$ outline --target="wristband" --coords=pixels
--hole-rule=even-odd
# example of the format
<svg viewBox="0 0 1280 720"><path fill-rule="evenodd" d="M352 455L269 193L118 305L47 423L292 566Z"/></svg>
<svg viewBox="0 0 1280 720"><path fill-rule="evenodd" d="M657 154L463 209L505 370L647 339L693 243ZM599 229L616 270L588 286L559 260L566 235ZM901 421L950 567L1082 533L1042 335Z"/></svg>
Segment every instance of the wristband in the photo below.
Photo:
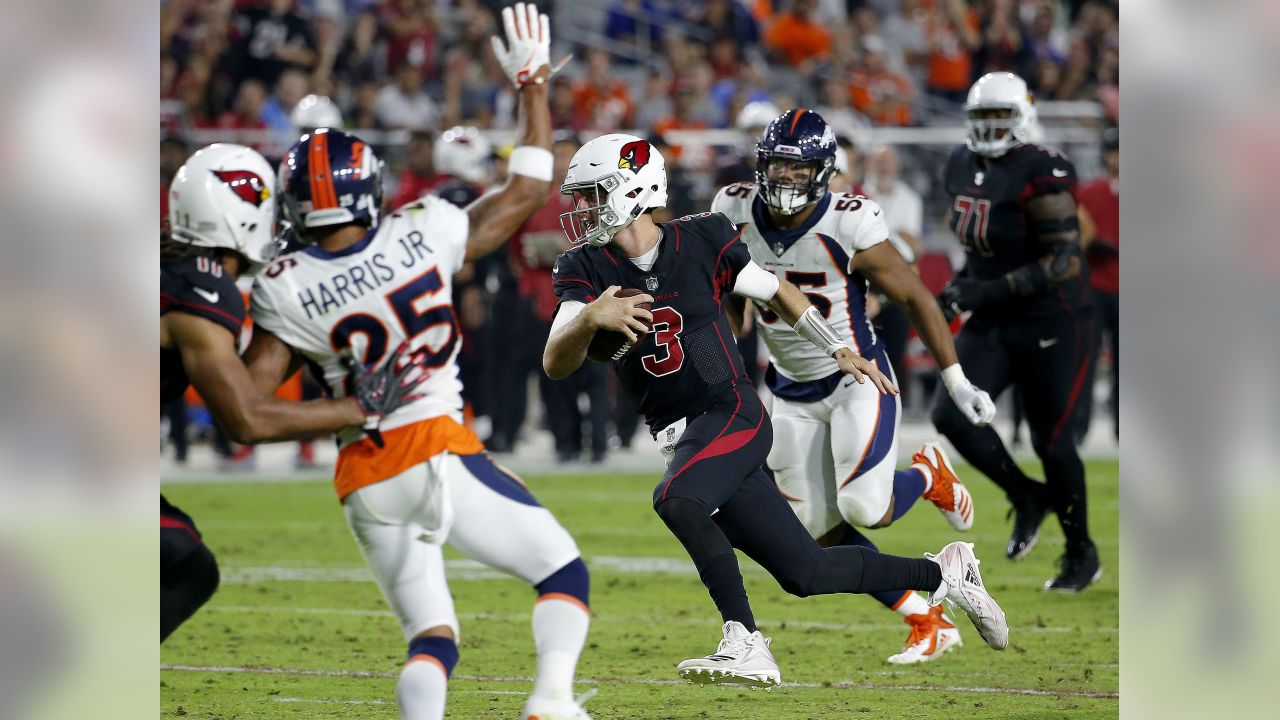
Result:
<svg viewBox="0 0 1280 720"><path fill-rule="evenodd" d="M942 379L949 392L953 392L955 388L969 383L960 364L955 363L942 370L941 375Z"/></svg>
<svg viewBox="0 0 1280 720"><path fill-rule="evenodd" d="M537 180L547 182L551 181L553 176L554 161L552 153L548 150L535 146L520 146L513 149L508 160L508 170L510 174L518 174Z"/></svg>

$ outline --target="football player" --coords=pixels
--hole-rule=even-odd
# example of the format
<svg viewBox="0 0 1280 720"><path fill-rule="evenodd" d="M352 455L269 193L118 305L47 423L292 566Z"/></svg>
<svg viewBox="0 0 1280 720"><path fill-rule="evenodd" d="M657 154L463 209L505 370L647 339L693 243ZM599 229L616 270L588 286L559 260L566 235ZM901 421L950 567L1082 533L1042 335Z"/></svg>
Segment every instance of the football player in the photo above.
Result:
<svg viewBox="0 0 1280 720"><path fill-rule="evenodd" d="M466 263L496 250L547 200L553 171L546 81L549 77L549 19L530 4L518 3L502 12L507 44L495 39L495 53L517 90L522 134L511 155L507 182L463 209L430 194L381 218L381 164L368 144L345 132L321 129L302 137L282 160L279 183L284 214L307 247L270 265L257 280L250 303L256 331L245 358L261 388L271 390L300 362L308 362L333 396L349 395L343 354L348 348L370 365L403 340L426 354L428 373L418 398L388 416L382 424L386 447L379 447L353 432L342 433L334 481L349 526L408 643L407 661L400 672L396 692L402 718L439 720L444 714L447 681L458 660L458 621L445 576L442 546L446 541L471 558L526 580L538 593L531 620L538 659L535 686L524 708L524 718L585 720L588 716L572 695L572 682L589 623L588 571L573 540L516 476L493 462L473 432L462 424L462 390L456 360L460 342L452 301L453 275Z"/></svg>
<svg viewBox="0 0 1280 720"><path fill-rule="evenodd" d="M635 401L668 459L668 469L652 494L655 511L688 552L723 619L723 638L715 653L679 663L678 675L698 683L736 683L768 687L780 683L780 672L766 640L756 627L733 549L738 548L769 571L785 591L799 596L912 589L929 591L934 606L945 597L963 608L993 648L1005 647L1009 633L1002 611L982 586L970 543L949 543L940 554L923 560L889 556L858 546L819 547L789 507L764 467L773 439L772 425L754 388L746 379L739 354L729 349L733 340L725 310L730 293L763 303L852 382L891 400L897 389L873 361L857 354L797 287L755 264L737 229L721 213L707 213L658 224L651 215L667 202L664 159L650 143L635 136L611 133L586 143L572 160L561 192L574 197L575 208L560 216L571 243L586 243L559 256L552 276L559 304L543 359L546 374L561 379L581 366L597 331L620 331L633 346L612 363L620 383ZM626 298L617 296L620 288L647 290Z"/></svg>
<svg viewBox="0 0 1280 720"><path fill-rule="evenodd" d="M837 144L830 126L814 111L796 107L774 118L757 143L756 182L731 185L718 191L710 209L723 213L740 232L755 264L802 288L840 339L892 378L894 371L865 311L868 282L903 307L942 369L943 379L969 423L985 426L996 413L989 396L965 379L947 323L934 298L889 240L889 229L879 204L860 195L828 193L827 184L835 169ZM902 516L921 496L934 504L957 532L971 529L975 512L971 495L957 479L943 446L930 441L913 454L911 468L896 471L900 399L846 379L835 361L792 331L791 323L761 303L759 325L771 358L765 378L775 398L771 415L776 439L767 462L781 491L810 534L823 545L876 546L855 528L884 528ZM904 651L889 658L894 664L930 661L961 642L959 632L938 606L931 610L922 596L896 588L873 597L902 615L912 629Z"/></svg>
<svg viewBox="0 0 1280 720"><path fill-rule="evenodd" d="M1047 589L1081 591L1101 575L1101 565L1088 532L1084 468L1074 444L1073 414L1088 372L1092 336L1087 268L1082 263L1074 190L1076 181L1075 167L1060 151L1032 143L1037 114L1025 82L1010 72L994 72L981 77L971 88L965 105L967 143L952 150L945 167L944 186L952 199L950 222L966 252L966 266L938 297L943 308L951 313L972 312L956 341L962 363L974 371L976 380L996 395L1012 384L1020 389L1035 451L1043 463L1046 485L1030 480L1015 463L993 428L973 426L948 395L938 396L932 420L966 459L1000 486L1012 505L1015 526L1006 551L1010 559L1023 559L1036 544L1040 524L1050 507L1057 513L1067 543L1059 574L1045 583Z"/></svg>
<svg viewBox="0 0 1280 720"><path fill-rule="evenodd" d="M365 373L353 383L353 392L344 399L300 403L284 401L257 389L237 351L245 311L236 278L254 272L274 254L275 175L266 160L255 151L239 145L215 144L196 152L177 172L169 188L169 237L162 240L160 314L160 390L162 403L181 397L189 385L195 387L222 428L235 442L254 443L296 438L345 429L375 428L380 417L412 398L411 363L401 368L390 362L374 373ZM161 497L161 642L211 596L218 584L217 564L190 517Z"/></svg>

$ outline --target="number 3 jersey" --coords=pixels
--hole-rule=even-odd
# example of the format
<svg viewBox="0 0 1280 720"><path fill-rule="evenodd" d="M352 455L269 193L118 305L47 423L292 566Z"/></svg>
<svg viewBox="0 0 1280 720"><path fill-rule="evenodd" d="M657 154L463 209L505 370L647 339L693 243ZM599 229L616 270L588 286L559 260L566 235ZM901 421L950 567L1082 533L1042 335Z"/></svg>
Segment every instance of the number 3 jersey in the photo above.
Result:
<svg viewBox="0 0 1280 720"><path fill-rule="evenodd" d="M740 183L722 188L712 201L712 211L724 213L740 231L754 262L800 288L842 339L849 341L862 357L879 359L879 342L866 315L867 282L860 274L847 271L852 254L887 241L890 233L880 205L862 196L826 194L817 204L811 215L799 226L786 230L775 228L755 183ZM799 335L785 322L763 306L758 306L759 330L769 350L772 368L766 377L772 391L779 396L805 401L820 399L834 389L835 383L815 397L807 397L816 387L793 387L798 383L807 384L830 378L838 381L838 363Z"/></svg>
<svg viewBox="0 0 1280 720"><path fill-rule="evenodd" d="M348 351L367 366L378 365L406 339L414 349L425 348L430 354L430 376L416 391L425 396L395 411L381 422L384 431L440 416L461 417L461 384L456 363L459 341L452 305L452 277L463 264L470 220L464 211L439 198L427 196L392 213L355 245L334 253L312 245L276 260L259 275L251 296L250 313L255 325L273 334L304 357L314 375L334 398L350 394L348 371L340 356ZM345 429L338 437L344 447L364 437L359 429Z"/></svg>
<svg viewBox="0 0 1280 720"><path fill-rule="evenodd" d="M725 314L726 295L733 290L739 273L752 260L736 229L720 213L705 213L659 224L662 236L653 268L645 272L615 247L582 245L560 255L553 269L553 286L560 302L571 301L590 303L610 286L639 289L653 296L653 330L613 365L622 386L635 400L653 433L681 419L699 415L725 390L744 377L742 361Z"/></svg>

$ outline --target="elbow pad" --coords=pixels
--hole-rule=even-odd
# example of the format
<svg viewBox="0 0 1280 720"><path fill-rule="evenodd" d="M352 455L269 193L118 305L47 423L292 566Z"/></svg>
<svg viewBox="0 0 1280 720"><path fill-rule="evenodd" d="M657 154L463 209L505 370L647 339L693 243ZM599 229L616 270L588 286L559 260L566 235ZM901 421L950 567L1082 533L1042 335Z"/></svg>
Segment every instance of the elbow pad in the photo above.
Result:
<svg viewBox="0 0 1280 720"><path fill-rule="evenodd" d="M793 327L795 332L821 350L828 356L843 348L852 350L851 346L846 342L840 339L834 330L826 321L816 307L810 306L800 317Z"/></svg>

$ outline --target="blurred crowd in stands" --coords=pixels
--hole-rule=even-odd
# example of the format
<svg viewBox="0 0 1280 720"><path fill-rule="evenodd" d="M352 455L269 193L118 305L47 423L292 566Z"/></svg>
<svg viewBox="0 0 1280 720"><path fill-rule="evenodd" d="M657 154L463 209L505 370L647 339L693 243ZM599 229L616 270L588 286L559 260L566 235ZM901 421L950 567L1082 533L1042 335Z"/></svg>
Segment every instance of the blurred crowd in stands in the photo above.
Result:
<svg viewBox="0 0 1280 720"><path fill-rule="evenodd" d="M840 175L831 190L863 192L885 204L898 247L917 260L923 277L935 293L946 282L959 255L933 190L946 147L924 150L866 143L867 128L959 126L964 95L975 78L994 69L1015 71L1026 79L1039 101L1096 102L1098 135L1119 123L1118 2L1107 0L541 0L555 24L553 62L572 52L574 58L553 81L550 99L556 137L557 183L578 144L604 131L630 130L650 138L668 160L672 215L704 211L718 186L752 178L752 153L747 141L724 147L680 146L680 131L726 128L754 138L773 115L795 104L817 109L841 138ZM389 204L396 205L430 191L463 205L503 176L506 148L457 125L496 131L513 127L515 98L488 44L504 0L165 0L161 10L162 187L188 153L210 137L253 144L270 157L283 149L266 136L297 137L291 111L309 95L330 98L347 130L399 132L404 141L381 146ZM550 284L550 264L566 245L558 220L564 201L555 193L504 251L462 270L455 295L465 340L460 361L472 416L491 450L509 451L531 415L552 431L560 460L602 459L611 447L630 445L638 420L603 365L590 364L572 378L553 383L540 373L540 356L556 303ZM904 316L889 310L879 321L904 382L908 412L925 407L932 388L931 361L911 337ZM1118 153L1114 162L1093 162L1102 180L1091 200L1118 207ZM1118 221L1106 243L1117 249L1099 262L1118 263ZM1118 274L1104 268L1104 291L1118 295ZM758 356L753 335L740 344L751 366ZM540 408L529 406L531 384L539 384Z"/></svg>

